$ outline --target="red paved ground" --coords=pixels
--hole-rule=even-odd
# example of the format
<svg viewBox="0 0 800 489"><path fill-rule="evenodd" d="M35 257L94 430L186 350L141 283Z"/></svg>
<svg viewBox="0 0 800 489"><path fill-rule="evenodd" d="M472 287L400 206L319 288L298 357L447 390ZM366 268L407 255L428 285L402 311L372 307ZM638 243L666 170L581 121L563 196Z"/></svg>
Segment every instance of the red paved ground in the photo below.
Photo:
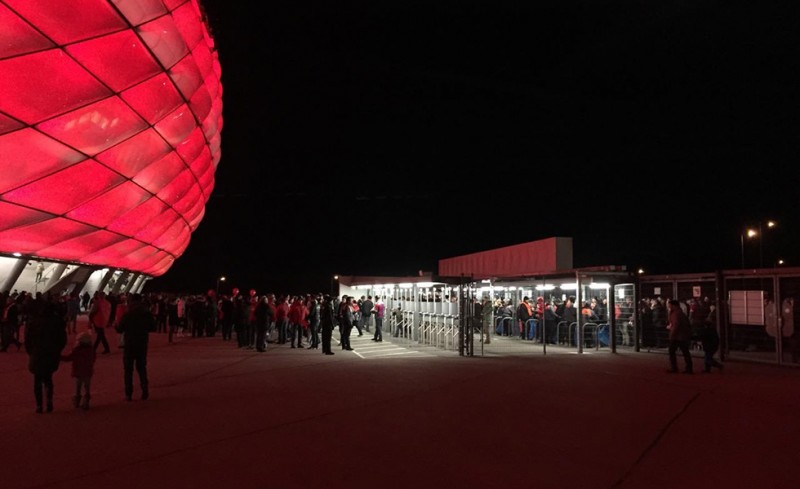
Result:
<svg viewBox="0 0 800 489"><path fill-rule="evenodd" d="M420 487L501 488L798 488L800 480L794 469L800 457L800 369L728 362L723 374L665 375L666 357L658 354L576 354L553 351L547 355L469 358L431 349L389 356L372 356L366 353L376 346L367 337L354 338L355 353L336 350L336 356L272 345L265 354L239 350L218 338L182 339L169 346L164 335L153 335L150 356L151 400L123 402L121 351L99 357L90 411L74 410L70 405L72 386L67 363L56 374L55 412L36 415L25 352L0 354L0 422L2 489L39 488L399 488Z"/></svg>

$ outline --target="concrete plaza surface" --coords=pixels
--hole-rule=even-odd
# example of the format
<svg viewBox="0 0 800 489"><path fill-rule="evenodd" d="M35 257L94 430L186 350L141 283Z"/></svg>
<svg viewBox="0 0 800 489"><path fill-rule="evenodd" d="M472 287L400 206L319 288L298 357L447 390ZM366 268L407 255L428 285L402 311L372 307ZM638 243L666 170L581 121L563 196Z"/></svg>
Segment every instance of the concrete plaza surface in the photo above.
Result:
<svg viewBox="0 0 800 489"><path fill-rule="evenodd" d="M55 412L35 415L31 376L24 351L0 354L0 398L1 488L372 488L446 487L491 488L800 488L796 465L800 459L800 369L728 362L723 373L666 374L667 358L659 353L575 354L552 347L547 354L503 355L470 358L431 348L407 349L389 339L377 345L366 335L352 338L355 351L346 352L334 345L335 356L270 344L267 353L241 350L219 338L179 338L171 346L161 334L152 334L149 361L151 398L139 401L138 382L133 402L123 401L122 356L112 333L112 354L98 355L91 410L72 409L70 365L64 362L55 376Z"/></svg>

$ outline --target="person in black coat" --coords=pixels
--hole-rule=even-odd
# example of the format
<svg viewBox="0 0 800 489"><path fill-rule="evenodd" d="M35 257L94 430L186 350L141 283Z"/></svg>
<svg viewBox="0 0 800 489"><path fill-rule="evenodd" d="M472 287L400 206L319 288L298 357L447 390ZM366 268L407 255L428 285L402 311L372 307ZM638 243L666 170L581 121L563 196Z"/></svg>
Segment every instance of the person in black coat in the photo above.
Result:
<svg viewBox="0 0 800 489"><path fill-rule="evenodd" d="M149 306L139 293L129 295L129 308L121 318L117 327L118 332L125 335L125 346L123 352L124 380L125 397L127 401L131 401L133 392L133 370L135 369L138 375L142 393L140 399L145 400L149 398L149 384L146 364L149 339L149 334L155 331L157 326L155 318L151 312Z"/></svg>
<svg viewBox="0 0 800 489"><path fill-rule="evenodd" d="M307 321L309 322L308 328L310 336L310 345L307 349L315 349L319 348L320 338L319 334L320 322L320 297L308 295L306 304L308 311Z"/></svg>
<svg viewBox="0 0 800 489"><path fill-rule="evenodd" d="M330 295L327 294L323 296L323 300L320 309L320 326L321 330L322 352L327 355L335 355L331 348L332 335L335 324L335 317L333 301Z"/></svg>
<svg viewBox="0 0 800 489"><path fill-rule="evenodd" d="M36 409L36 413L43 413L43 401L46 401L46 412L51 413L53 409L53 382L52 375L58 369L62 351L67 344L66 322L57 305L48 299L40 296L25 305L25 312L27 317L25 335L25 348L29 358L29 371L33 374Z"/></svg>
<svg viewBox="0 0 800 489"><path fill-rule="evenodd" d="M273 312L268 303L268 296L264 295L259 298L255 308L255 326L256 340L255 338L256 350L259 352L265 352L267 343L266 336L269 326L273 320Z"/></svg>
<svg viewBox="0 0 800 489"><path fill-rule="evenodd" d="M709 312L707 316L704 320L704 326L700 332L699 339L701 340L704 353L704 372L710 373L713 366L719 369L723 369L723 364L715 359L714 357L720 346L720 338L717 330L716 319L716 306L712 304L709 308Z"/></svg>

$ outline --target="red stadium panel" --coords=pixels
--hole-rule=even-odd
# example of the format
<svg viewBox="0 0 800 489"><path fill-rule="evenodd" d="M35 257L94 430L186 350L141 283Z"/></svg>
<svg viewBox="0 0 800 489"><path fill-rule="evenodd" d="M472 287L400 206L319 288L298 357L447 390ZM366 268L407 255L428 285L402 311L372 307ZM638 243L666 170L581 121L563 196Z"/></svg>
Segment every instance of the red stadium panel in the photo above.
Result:
<svg viewBox="0 0 800 489"><path fill-rule="evenodd" d="M117 92L141 82L162 71L155 60L145 48L133 31L126 30L118 33L67 46L66 52L113 90Z"/></svg>
<svg viewBox="0 0 800 489"><path fill-rule="evenodd" d="M35 124L43 120L80 107L112 95L111 91L100 83L97 79L61 50L52 49L42 52L8 59L0 60L0 111L29 124Z"/></svg>
<svg viewBox="0 0 800 489"><path fill-rule="evenodd" d="M154 19L168 12L161 0L113 0L113 3L131 25L136 26Z"/></svg>
<svg viewBox="0 0 800 489"><path fill-rule="evenodd" d="M97 161L128 178L135 178L143 170L168 154L171 150L168 144L152 129L148 129L139 133L125 141L99 154L95 157Z"/></svg>
<svg viewBox="0 0 800 489"><path fill-rule="evenodd" d="M0 178L0 255L19 253L35 258L120 269L155 276L165 273L188 246L192 232L203 218L220 156L223 105L220 62L198 0L0 0L0 150L4 163Z"/></svg>
<svg viewBox="0 0 800 489"><path fill-rule="evenodd" d="M146 129L146 123L119 98L110 97L71 112L62 116L53 118L36 126L36 128L56 139L62 141L88 155L94 155Z"/></svg>
<svg viewBox="0 0 800 489"><path fill-rule="evenodd" d="M184 102L177 90L165 72L154 77L121 93L121 97L135 111L149 123L153 124L178 107Z"/></svg>
<svg viewBox="0 0 800 489"><path fill-rule="evenodd" d="M55 43L62 46L74 42L96 37L113 32L119 31L127 27L125 21L115 10L111 2L104 0L72 0L68 1L58 0L2 0L11 8Z"/></svg>
<svg viewBox="0 0 800 489"><path fill-rule="evenodd" d="M0 59L36 51L47 49L53 47L53 43L37 31L29 24L12 12L4 5L0 2L0 23L3 27L0 31Z"/></svg>
<svg viewBox="0 0 800 489"><path fill-rule="evenodd" d="M171 152L160 160L156 162L139 172L134 178L134 182L151 192L156 193L167 185L179 175L185 168L185 164L175 152Z"/></svg>
<svg viewBox="0 0 800 489"><path fill-rule="evenodd" d="M171 16L164 16L147 23L137 28L137 32L146 44L152 51L163 66L167 68L171 68L175 64L179 62L188 54L189 48L181 37L175 26L174 21Z"/></svg>
<svg viewBox="0 0 800 489"><path fill-rule="evenodd" d="M19 131L0 136L0 153L6 157L8 162L4 170L10 169L12 171L0 171L0 193L11 190L68 167L86 158L85 156L63 144L32 129L23 128Z"/></svg>

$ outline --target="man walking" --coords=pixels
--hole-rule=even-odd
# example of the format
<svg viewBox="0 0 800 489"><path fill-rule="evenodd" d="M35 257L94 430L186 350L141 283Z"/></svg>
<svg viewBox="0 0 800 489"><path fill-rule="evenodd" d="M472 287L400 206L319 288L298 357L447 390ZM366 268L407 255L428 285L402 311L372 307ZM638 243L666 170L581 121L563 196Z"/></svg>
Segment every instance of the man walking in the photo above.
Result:
<svg viewBox="0 0 800 489"><path fill-rule="evenodd" d="M138 374L141 391L141 399L146 401L149 397L149 385L146 364L149 339L149 333L156 330L156 321L145 302L139 293L129 295L129 309L121 318L118 325L118 332L125 335L125 347L123 351L124 381L125 399L131 402L133 391L133 374L134 368Z"/></svg>
<svg viewBox="0 0 800 489"><path fill-rule="evenodd" d="M689 374L693 374L693 365L692 358L689 347L689 343L691 335L691 329L690 322L687 315L682 311L679 300L672 299L668 301L669 315L669 343L668 350L670 365L669 373L678 373L676 350L680 349L684 359L684 373Z"/></svg>
<svg viewBox="0 0 800 489"><path fill-rule="evenodd" d="M112 305L103 291L96 291L93 298L91 308L88 316L91 327L95 330L96 339L92 348L96 351L97 347L102 344L103 348L102 354L108 354L110 350L109 344L105 334L105 329L110 325Z"/></svg>
<svg viewBox="0 0 800 489"><path fill-rule="evenodd" d="M375 317L375 331L373 341L382 342L382 331L383 321L385 313L385 305L380 296L376 296L376 302L372 311Z"/></svg>
<svg viewBox="0 0 800 489"><path fill-rule="evenodd" d="M372 312L374 307L374 303L370 294L366 299L361 301L360 308L361 315L362 329L368 332L370 331L370 324L372 316Z"/></svg>

